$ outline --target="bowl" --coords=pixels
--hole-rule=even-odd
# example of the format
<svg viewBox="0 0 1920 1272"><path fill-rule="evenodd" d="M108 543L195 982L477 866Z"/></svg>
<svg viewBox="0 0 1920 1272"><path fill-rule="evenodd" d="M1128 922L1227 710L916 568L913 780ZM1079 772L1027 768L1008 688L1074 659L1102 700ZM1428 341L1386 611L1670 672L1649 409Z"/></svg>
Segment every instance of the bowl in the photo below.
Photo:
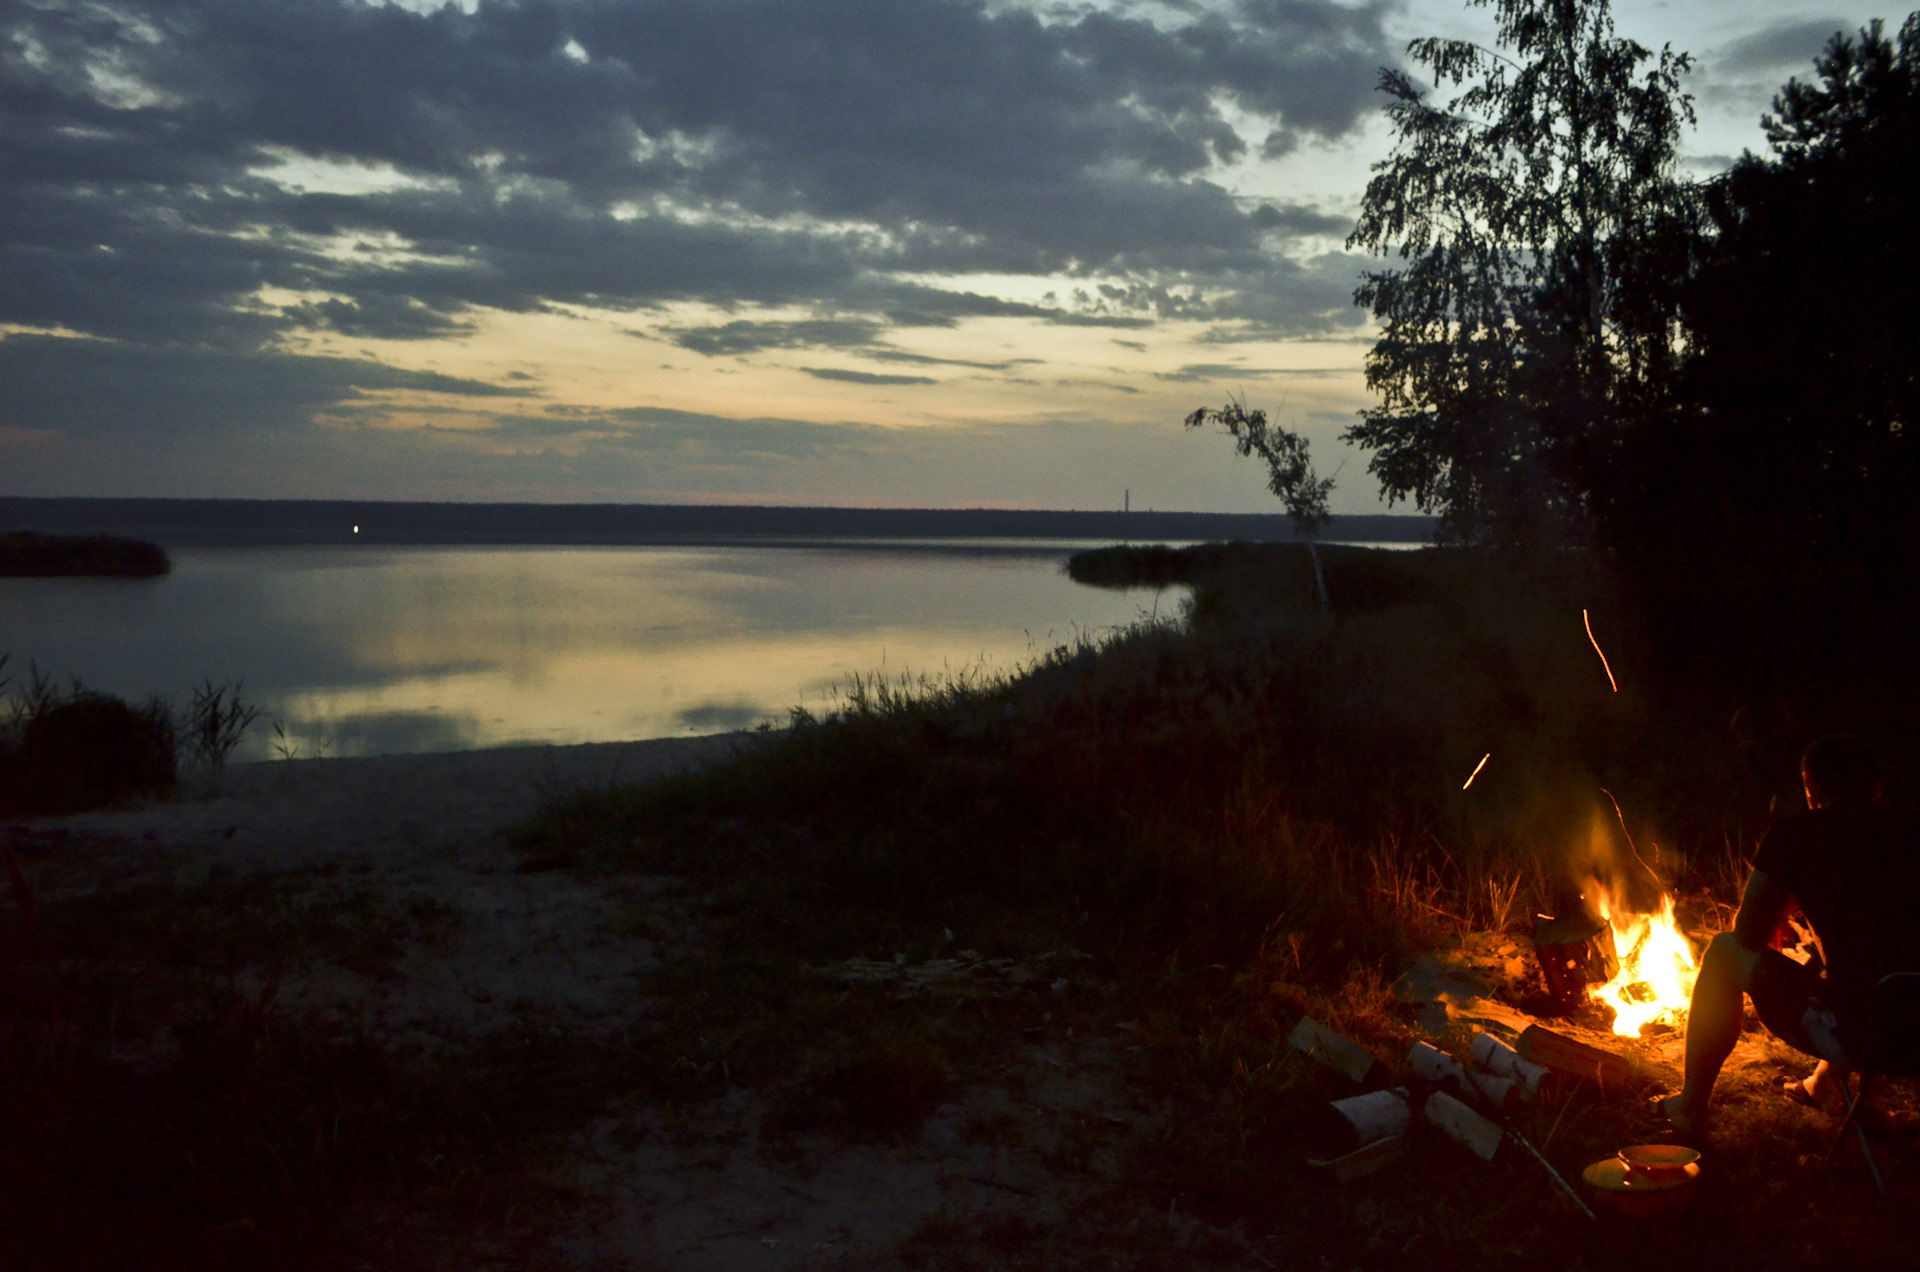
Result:
<svg viewBox="0 0 1920 1272"><path fill-rule="evenodd" d="M1653 1168L1630 1167L1623 1154L1594 1163L1583 1171L1583 1179L1601 1206L1618 1214L1639 1218L1651 1218L1677 1213L1691 1203L1697 1189L1700 1167L1697 1162L1664 1155L1655 1155ZM1634 1146L1677 1149L1681 1146Z"/></svg>
<svg viewBox="0 0 1920 1272"><path fill-rule="evenodd" d="M1696 1165L1701 1155L1697 1150L1679 1144L1643 1144L1622 1148L1616 1156L1627 1166L1630 1175L1655 1180L1671 1179L1685 1175L1687 1168Z"/></svg>

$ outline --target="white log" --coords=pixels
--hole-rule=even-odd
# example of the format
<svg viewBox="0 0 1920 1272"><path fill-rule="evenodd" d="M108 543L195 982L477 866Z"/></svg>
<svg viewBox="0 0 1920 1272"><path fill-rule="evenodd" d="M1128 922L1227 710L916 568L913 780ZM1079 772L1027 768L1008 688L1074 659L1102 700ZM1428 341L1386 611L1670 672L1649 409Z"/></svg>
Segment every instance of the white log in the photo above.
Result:
<svg viewBox="0 0 1920 1272"><path fill-rule="evenodd" d="M1424 1042L1416 1042L1409 1053L1408 1060L1409 1067L1426 1082L1436 1085L1453 1085L1464 1090L1468 1078L1464 1067L1454 1058Z"/></svg>
<svg viewBox="0 0 1920 1272"><path fill-rule="evenodd" d="M1504 1109L1519 1098L1520 1085L1517 1079L1492 1075L1476 1069L1470 1072L1468 1076L1474 1090L1497 1109Z"/></svg>
<svg viewBox="0 0 1920 1272"><path fill-rule="evenodd" d="M1373 1092L1334 1102L1330 1106L1353 1127L1357 1144L1362 1147L1377 1140L1403 1134L1412 1120L1412 1111L1409 1093L1404 1087Z"/></svg>
<svg viewBox="0 0 1920 1272"><path fill-rule="evenodd" d="M1524 1059L1513 1049L1501 1040L1487 1033L1476 1033L1471 1044L1471 1055L1475 1063L1495 1076L1514 1079L1518 1082L1523 1099L1531 1099L1537 1092L1541 1081L1548 1072L1545 1068Z"/></svg>
<svg viewBox="0 0 1920 1272"><path fill-rule="evenodd" d="M1294 1049L1313 1058L1344 1075L1356 1083L1364 1083L1377 1063L1374 1057L1362 1048L1308 1017L1303 1017L1290 1035L1289 1042Z"/></svg>
<svg viewBox="0 0 1920 1272"><path fill-rule="evenodd" d="M1475 1112L1465 1104L1444 1092L1435 1092L1429 1096L1423 1109L1423 1115L1427 1121L1486 1161L1492 1160L1504 1135L1501 1127Z"/></svg>
<svg viewBox="0 0 1920 1272"><path fill-rule="evenodd" d="M1519 1061L1518 1053L1498 1038L1483 1032L1476 1032L1471 1043L1470 1054L1474 1062L1497 1076L1511 1076L1513 1065Z"/></svg>

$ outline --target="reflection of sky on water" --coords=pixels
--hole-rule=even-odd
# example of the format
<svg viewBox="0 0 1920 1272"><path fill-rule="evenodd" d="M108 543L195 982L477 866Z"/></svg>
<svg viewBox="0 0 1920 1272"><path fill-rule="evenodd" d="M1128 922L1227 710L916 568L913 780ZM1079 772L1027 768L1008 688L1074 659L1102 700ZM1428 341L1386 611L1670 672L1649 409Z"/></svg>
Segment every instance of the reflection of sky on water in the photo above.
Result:
<svg viewBox="0 0 1920 1272"><path fill-rule="evenodd" d="M1005 668L1080 633L1131 621L1156 603L1152 593L1123 594L1075 586L1060 572L1063 555L979 554L845 548L341 548L177 550L173 575L159 580L0 580L0 652L12 651L16 677L28 664L133 698L159 690L180 701L199 678L245 679L247 696L267 709L244 749L252 759L271 754L274 720L300 753L341 755L464 748L520 741L582 742L713 732L781 719L794 704L821 708L834 686L856 673L943 673L981 665Z"/></svg>

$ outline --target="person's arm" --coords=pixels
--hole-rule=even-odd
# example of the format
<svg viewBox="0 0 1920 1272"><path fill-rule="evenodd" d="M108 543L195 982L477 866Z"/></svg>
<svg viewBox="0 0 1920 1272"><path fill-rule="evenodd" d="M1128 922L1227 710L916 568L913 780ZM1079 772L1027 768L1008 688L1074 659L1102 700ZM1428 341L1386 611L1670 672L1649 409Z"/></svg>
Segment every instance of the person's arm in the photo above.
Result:
<svg viewBox="0 0 1920 1272"><path fill-rule="evenodd" d="M1775 934L1795 903L1793 894L1788 888L1759 869L1754 869L1750 875L1733 928L1735 940L1747 949L1757 951L1769 948Z"/></svg>

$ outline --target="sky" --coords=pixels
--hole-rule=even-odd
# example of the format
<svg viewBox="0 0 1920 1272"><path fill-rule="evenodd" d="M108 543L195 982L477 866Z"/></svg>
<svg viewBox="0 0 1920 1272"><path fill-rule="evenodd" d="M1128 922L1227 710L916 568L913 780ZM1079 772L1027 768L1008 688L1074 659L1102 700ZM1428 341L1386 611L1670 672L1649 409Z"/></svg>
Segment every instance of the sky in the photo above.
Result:
<svg viewBox="0 0 1920 1272"><path fill-rule="evenodd" d="M516 0L0 0L0 494L576 501L1273 510L1262 472L1223 436L1186 433L1182 417L1235 395L1309 438L1339 513L1384 511L1364 456L1338 441L1369 401L1360 368L1373 331L1350 298L1367 259L1343 250L1371 167L1392 152L1375 82L1418 35L1491 38L1492 13L1448 0ZM1687 172L1704 177L1764 142L1759 115L1834 33L1905 12L1782 0L1624 0L1613 7L1619 35L1692 53L1699 126L1682 143Z"/></svg>

